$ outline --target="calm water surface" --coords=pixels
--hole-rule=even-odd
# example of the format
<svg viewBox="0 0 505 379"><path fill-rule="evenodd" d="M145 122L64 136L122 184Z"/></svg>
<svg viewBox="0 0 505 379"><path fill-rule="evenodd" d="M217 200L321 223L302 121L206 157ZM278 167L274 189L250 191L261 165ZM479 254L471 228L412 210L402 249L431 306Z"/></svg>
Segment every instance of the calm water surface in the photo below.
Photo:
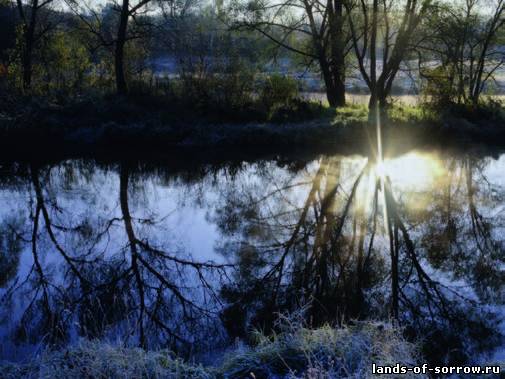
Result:
<svg viewBox="0 0 505 379"><path fill-rule="evenodd" d="M424 353L430 361L503 360L505 262L505 155L494 157L471 154L445 154L434 152L412 152L377 164L361 156L322 156L312 161L279 160L226 164L176 170L163 165L121 162L106 164L83 160L70 160L48 165L0 164L0 359L21 360L46 347L73 344L81 338L99 339L115 343L152 348L168 347L186 356L222 347L239 338L246 339L251 328L274 329L277 313L302 313L309 324L366 319L399 319L408 338L422 338Z"/></svg>

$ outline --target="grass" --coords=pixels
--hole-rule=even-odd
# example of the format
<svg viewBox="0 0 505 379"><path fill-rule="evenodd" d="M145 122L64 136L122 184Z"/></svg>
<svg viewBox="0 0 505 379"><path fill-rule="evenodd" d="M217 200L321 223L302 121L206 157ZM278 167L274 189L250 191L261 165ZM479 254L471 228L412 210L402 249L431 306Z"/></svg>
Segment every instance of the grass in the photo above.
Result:
<svg viewBox="0 0 505 379"><path fill-rule="evenodd" d="M169 351L148 352L138 349L115 347L102 343L85 341L75 347L59 351L44 353L35 360L25 365L4 364L2 368L2 377L7 379L22 378L122 378L170 378L205 379L214 377L210 372L201 366L185 364L181 359L173 358Z"/></svg>
<svg viewBox="0 0 505 379"><path fill-rule="evenodd" d="M250 351L230 356L225 362L221 369L225 378L245 378L251 371L258 378L365 378L372 377L371 371L372 363L380 365L394 365L398 363L411 365L416 363L416 349L414 345L407 342L403 339L400 330L387 324L370 322L365 322L350 326L334 328L327 326L316 329L311 329L289 326L280 334L268 337L258 334L258 344Z"/></svg>
<svg viewBox="0 0 505 379"><path fill-rule="evenodd" d="M348 106L335 109L335 114L333 120L333 124L346 126L360 123L366 123L368 119L368 107L363 104L353 104Z"/></svg>
<svg viewBox="0 0 505 379"><path fill-rule="evenodd" d="M384 323L366 322L344 327L334 328L327 326L316 329L309 329L292 323L285 318L280 333L268 337L256 332L256 346L228 353L219 367L206 367L199 365L186 363L175 357L168 351L147 352L139 349L128 349L95 342L83 342L76 347L53 352L46 352L27 364L8 364L0 365L3 376L8 379L15 378L154 378L187 379L278 378L370 378L372 363L383 365L394 365L398 363L413 365L417 360L417 351L416 346L404 340L400 329Z"/></svg>
<svg viewBox="0 0 505 379"><path fill-rule="evenodd" d="M413 105L401 103L393 103L388 110L388 116L390 121L396 123L417 123L438 122L440 119L435 111L423 105ZM361 124L368 122L368 114L369 112L367 104L353 104L345 107L337 108L333 119L333 123L338 125Z"/></svg>
<svg viewBox="0 0 505 379"><path fill-rule="evenodd" d="M404 123L435 123L440 122L440 118L438 114L434 110L422 105L414 105L400 104L394 103L389 110L389 117L393 122Z"/></svg>
<svg viewBox="0 0 505 379"><path fill-rule="evenodd" d="M271 151L279 151L283 149L312 149L321 151L343 147L360 151L368 149L368 107L362 103L334 109L309 101L291 101L289 106L274 107L275 112L267 117L259 106L233 108L207 107L202 108L192 104L178 106L170 98L156 95L135 96L120 98L112 96L86 98L64 105L44 106L32 101L25 106L16 101L19 112L3 112L0 105L0 154L21 155L47 153L47 144L62 146L59 150L76 154L88 154L100 151L128 150L133 147L137 151L164 151L168 148L184 150L196 149L265 148ZM454 106L438 110L428 105L411 105L400 103L393 103L389 110L389 121L384 124L384 138L402 146L412 146L480 143L494 146L498 144L503 145L505 134L505 112L502 103L490 102L475 109Z"/></svg>

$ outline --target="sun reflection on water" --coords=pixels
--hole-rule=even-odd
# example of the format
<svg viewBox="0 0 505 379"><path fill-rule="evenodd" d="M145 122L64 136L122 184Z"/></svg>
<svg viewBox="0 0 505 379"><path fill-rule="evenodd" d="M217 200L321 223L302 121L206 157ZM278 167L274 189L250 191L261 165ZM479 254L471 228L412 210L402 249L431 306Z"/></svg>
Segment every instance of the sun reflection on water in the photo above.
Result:
<svg viewBox="0 0 505 379"><path fill-rule="evenodd" d="M431 154L415 152L411 152L402 156L391 159L385 159L382 163L377 165L375 170L377 175L381 175L389 179L394 188L405 190L412 190L425 189L436 184L437 180L443 176L445 171L442 166L438 158Z"/></svg>
<svg viewBox="0 0 505 379"><path fill-rule="evenodd" d="M435 154L419 152L411 152L404 155L393 158L386 158L382 161L376 162L370 161L360 162L365 171L362 179L357 189L355 201L355 206L364 210L368 213L371 209L376 190L379 189L379 202L382 212L386 212L384 200L384 186L388 186L394 195L403 198L410 209L424 209L427 205L423 193L429 192L436 187L442 184L443 178L447 175L447 171L442 164L440 159Z"/></svg>

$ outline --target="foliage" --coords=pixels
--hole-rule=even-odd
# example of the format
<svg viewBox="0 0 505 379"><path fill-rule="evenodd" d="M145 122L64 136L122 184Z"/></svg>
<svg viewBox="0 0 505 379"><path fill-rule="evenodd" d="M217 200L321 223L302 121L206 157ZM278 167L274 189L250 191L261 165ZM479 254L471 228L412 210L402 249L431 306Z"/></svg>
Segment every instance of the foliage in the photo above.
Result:
<svg viewBox="0 0 505 379"><path fill-rule="evenodd" d="M445 109L441 110L437 107L433 108L438 112L447 116L457 117L476 124L498 125L502 126L505 122L505 111L503 101L484 96L478 104L467 103L453 104Z"/></svg>
<svg viewBox="0 0 505 379"><path fill-rule="evenodd" d="M152 78L152 73L148 64L151 52L148 45L143 40L133 39L126 44L125 58L126 66L125 74L129 82L133 81L140 82L144 81L149 82Z"/></svg>
<svg viewBox="0 0 505 379"><path fill-rule="evenodd" d="M37 94L56 95L63 99L71 93L80 93L86 85L90 85L88 74L92 68L91 57L82 40L83 36L76 32L67 32L60 30L55 30L46 38L41 42L39 47L35 52L33 93ZM16 47L11 53L11 61L8 67L8 71L11 83L16 88L20 88L22 84L22 71L21 52L23 48L23 42L20 28L18 28L17 42Z"/></svg>
<svg viewBox="0 0 505 379"><path fill-rule="evenodd" d="M288 122L298 122L310 120L319 117L324 117L327 112L328 114L328 108L324 107L319 103L309 101L299 98L295 98L287 103L287 105L277 107L273 107L273 109L269 109L267 115L267 120L277 123Z"/></svg>
<svg viewBox="0 0 505 379"><path fill-rule="evenodd" d="M462 2L455 2L451 4L441 4L426 20L424 27L424 36L419 47L425 50L419 56L420 75L426 83L424 90L432 104L437 105L441 108L454 103L470 103L477 104L480 100L481 94L487 91L490 83L494 81L498 70L505 62L505 57L499 35L503 32L505 4L502 0L489 1L481 0L469 0ZM483 8L487 8L486 12L482 12Z"/></svg>
<svg viewBox="0 0 505 379"><path fill-rule="evenodd" d="M175 82L174 96L191 105L198 109L206 111L211 110L219 112L232 112L243 111L252 101L252 95L254 88L254 74L251 68L244 62L239 59L222 59L216 58L212 63L204 60L197 62L188 62L182 68L181 79Z"/></svg>
<svg viewBox="0 0 505 379"><path fill-rule="evenodd" d="M172 95L175 101L183 102L187 107L193 107L207 115L217 114L221 120L228 119L235 121L250 121L255 120L280 122L291 121L300 121L310 119L320 115L322 107L310 102L300 99L297 82L291 78L275 74L266 76L263 80L257 80L257 67L242 59L233 56L228 58L222 57L196 59L187 59L182 66L179 80L172 80Z"/></svg>
<svg viewBox="0 0 505 379"><path fill-rule="evenodd" d="M8 51L14 47L16 36L16 19L14 11L10 5L8 0L1 0L0 3L0 64L5 64L9 57Z"/></svg>
<svg viewBox="0 0 505 379"><path fill-rule="evenodd" d="M431 69L428 68L423 70L423 74L426 79L422 89L422 94L426 103L439 106L446 106L452 104L455 100L457 95L454 89L451 79L451 75L447 66L439 66Z"/></svg>
<svg viewBox="0 0 505 379"><path fill-rule="evenodd" d="M126 79L130 96L141 102L151 101L207 117L212 121L272 121L277 123L308 120L326 114L328 110L302 98L299 92L302 84L290 74L271 73L271 67L288 57L290 69L300 62L309 69L318 52L310 35L299 24L298 15L291 14L289 5L279 13L264 7L267 3L237 1L228 10L218 9L218 14L209 6L190 1L181 0L172 4L176 9L164 9L171 5L152 2L152 7L162 7L164 12L140 12L130 24L124 54ZM503 30L501 22L491 23L490 15L477 12L481 0L473 0L468 3L475 4L467 16L463 3L453 3L435 8L429 16L425 16L426 9L413 9L420 17L412 27L416 35L405 35L405 41L412 39L410 44L396 48L399 38L391 38L391 47L404 62L418 60L423 84L422 90L429 109L455 107L455 103L468 103L470 82L475 82L474 87L488 91L495 65L502 59ZM41 15L34 47L31 89L23 95L38 96L38 102L67 104L76 99L95 97L96 101L115 90L114 48L119 17L112 4L88 8L84 4L71 6L71 13L48 6ZM18 21L4 26L7 37L1 40L0 91L16 95L23 90L23 28ZM346 124L365 121L365 107L351 105L336 109L335 123ZM349 2L353 22L358 46L369 46L360 30L367 27L361 8L354 2ZM390 112L394 120L424 121L433 118L433 113L415 113L420 110L393 108ZM402 6L393 12L386 6L382 11L389 15L377 25L379 36L386 32L386 21L390 21L391 35L397 33ZM174 58L166 77L160 78L155 70L156 61L168 56ZM346 74L350 77L357 73L359 59L345 56ZM12 19L16 8L1 5L0 17ZM486 35L490 37L485 63L478 61ZM470 68L483 63L483 77L479 80ZM258 28L277 41L290 47L282 49L279 44L269 38L259 38ZM342 27L350 44L352 34L348 19ZM385 75L392 84L385 89L393 91L396 71ZM332 61L330 44L324 50L329 65ZM282 24L263 25L262 21L271 21L269 15ZM376 49L386 49L382 41ZM236 27L231 32L228 25ZM346 51L354 50L348 45ZM468 47L475 46L475 52Z"/></svg>
<svg viewBox="0 0 505 379"><path fill-rule="evenodd" d="M18 25L15 31L15 40L12 48L8 50L9 59L8 57L9 64L6 66L7 72L7 81L10 88L17 90L22 87L22 64L21 60L23 48L22 27Z"/></svg>
<svg viewBox="0 0 505 379"><path fill-rule="evenodd" d="M42 47L42 54L39 69L41 73L41 86L47 86L48 92L52 90L61 91L65 93L72 91L80 92L83 88L85 84L85 77L91 67L91 58L87 50L77 34L60 31L57 31Z"/></svg>
<svg viewBox="0 0 505 379"><path fill-rule="evenodd" d="M260 101L264 104L267 109L273 109L277 107L288 106L298 98L298 84L293 78L276 74L274 74L267 77L262 87L259 95L260 97Z"/></svg>

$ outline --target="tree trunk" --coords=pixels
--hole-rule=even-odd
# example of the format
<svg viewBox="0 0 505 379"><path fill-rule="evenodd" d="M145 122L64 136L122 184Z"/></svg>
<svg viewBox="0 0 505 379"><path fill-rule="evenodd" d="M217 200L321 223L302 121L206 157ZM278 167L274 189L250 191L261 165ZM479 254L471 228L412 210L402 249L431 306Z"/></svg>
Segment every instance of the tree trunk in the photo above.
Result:
<svg viewBox="0 0 505 379"><path fill-rule="evenodd" d="M334 0L329 2L328 12L329 22L328 24L330 37L330 54L328 72L329 79L325 79L328 100L331 107L338 107L345 106L346 101L345 98L345 44L343 32L343 5L341 0ZM327 81L331 83L328 87Z"/></svg>
<svg viewBox="0 0 505 379"><path fill-rule="evenodd" d="M330 107L340 107L345 106L346 101L345 98L345 75L340 72L336 73L334 64L331 68L325 56L324 57L320 57L319 61L322 74L325 85L327 99Z"/></svg>
<svg viewBox="0 0 505 379"><path fill-rule="evenodd" d="M32 80L32 63L33 41L33 30L34 28L30 25L27 29L25 33L25 44L23 54L23 63L22 61L23 69L23 90L28 92L31 88Z"/></svg>
<svg viewBox="0 0 505 379"><path fill-rule="evenodd" d="M126 41L126 37L129 13L129 0L123 0L121 11L120 20L117 36L115 50L115 65L116 87L117 93L120 95L125 95L127 92L127 86L124 69L124 48Z"/></svg>
<svg viewBox="0 0 505 379"><path fill-rule="evenodd" d="M328 70L328 78L324 79L326 88L326 92L328 101L331 107L342 107L346 105L345 88L345 68L343 62L334 62Z"/></svg>
<svg viewBox="0 0 505 379"><path fill-rule="evenodd" d="M381 117L381 121L387 120L387 110L388 106L387 99L383 92L378 89L372 89L368 105L369 113L369 120L376 120L376 116L378 112Z"/></svg>
<svg viewBox="0 0 505 379"><path fill-rule="evenodd" d="M393 250L391 252L391 260L392 258L391 266L391 270L392 300L392 304L391 315L394 320L398 320L399 316L399 258L399 246L398 231L398 227L394 221L393 225L393 233L391 233L390 238L392 237L393 246Z"/></svg>
<svg viewBox="0 0 505 379"><path fill-rule="evenodd" d="M368 122L367 126L368 130L368 135L373 146L379 147L380 143L380 149L384 150L384 142L386 141L385 134L388 124L388 113L386 97L381 92L381 96L377 94L377 89L373 89L369 102Z"/></svg>
<svg viewBox="0 0 505 379"><path fill-rule="evenodd" d="M37 14L39 5L38 0L34 0L31 6L31 12L29 22L25 16L22 3L18 3L19 12L21 17L24 21L23 30L24 45L23 47L22 64L23 76L22 80L23 90L26 92L31 89L32 81L32 66L33 48L35 41L35 32L37 20Z"/></svg>
<svg viewBox="0 0 505 379"><path fill-rule="evenodd" d="M143 318L145 311L145 299L144 286L138 261L139 257L139 253L137 249L137 239L134 232L132 218L129 210L128 199L128 189L129 169L126 163L122 163L120 170L120 206L122 214L126 233L129 243L131 255L131 269L134 274L138 292L140 304L138 323L139 327L139 344L141 348L146 348L146 339L144 329L144 322Z"/></svg>
<svg viewBox="0 0 505 379"><path fill-rule="evenodd" d="M326 95L329 105L334 108L338 107L345 106L345 86L343 91L341 85L339 89L338 83L334 83L331 77L329 78L325 78L323 73L326 91Z"/></svg>

